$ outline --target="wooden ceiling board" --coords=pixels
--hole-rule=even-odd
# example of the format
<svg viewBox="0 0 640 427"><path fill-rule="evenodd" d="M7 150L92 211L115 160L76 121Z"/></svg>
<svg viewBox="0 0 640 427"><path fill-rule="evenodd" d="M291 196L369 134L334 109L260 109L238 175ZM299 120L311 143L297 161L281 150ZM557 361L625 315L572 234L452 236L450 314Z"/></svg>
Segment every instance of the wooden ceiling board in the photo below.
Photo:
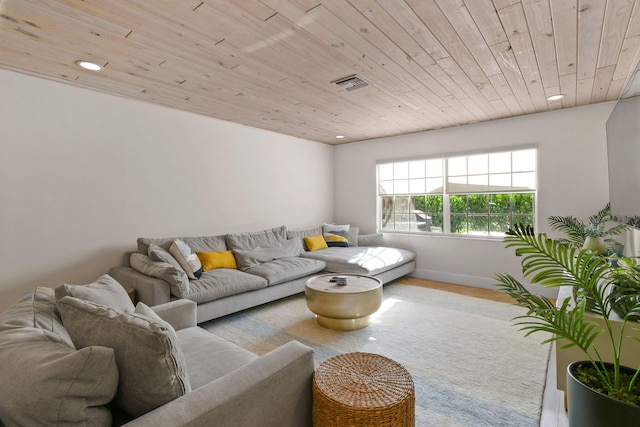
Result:
<svg viewBox="0 0 640 427"><path fill-rule="evenodd" d="M640 0L158 0L151 2L144 0L0 0L0 67L73 85L222 119L332 145L473 123L619 99L633 77L640 58ZM369 85L349 92L333 82L355 74ZM76 65L77 60L91 60L104 67L100 72L85 71ZM547 96L561 92L566 96L560 101L548 101Z"/></svg>

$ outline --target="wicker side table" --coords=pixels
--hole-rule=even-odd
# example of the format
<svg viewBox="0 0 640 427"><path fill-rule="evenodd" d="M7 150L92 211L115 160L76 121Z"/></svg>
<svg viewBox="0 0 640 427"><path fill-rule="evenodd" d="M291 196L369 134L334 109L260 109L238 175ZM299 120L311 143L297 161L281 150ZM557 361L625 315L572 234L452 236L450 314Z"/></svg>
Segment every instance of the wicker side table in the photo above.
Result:
<svg viewBox="0 0 640 427"><path fill-rule="evenodd" d="M396 427L415 426L415 399L414 384L410 375L402 365L381 355L357 352L338 355L326 360L319 365L313 377L313 427L346 427L350 426L367 427Z"/></svg>

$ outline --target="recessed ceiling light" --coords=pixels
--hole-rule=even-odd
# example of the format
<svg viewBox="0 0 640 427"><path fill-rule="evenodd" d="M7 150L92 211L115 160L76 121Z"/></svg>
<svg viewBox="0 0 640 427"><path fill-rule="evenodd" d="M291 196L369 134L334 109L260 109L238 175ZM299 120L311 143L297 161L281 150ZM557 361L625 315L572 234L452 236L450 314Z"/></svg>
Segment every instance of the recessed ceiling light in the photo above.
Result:
<svg viewBox="0 0 640 427"><path fill-rule="evenodd" d="M99 65L92 62L81 60L77 61L76 60L76 64L81 67L88 70L94 71L98 71L102 69L103 68Z"/></svg>
<svg viewBox="0 0 640 427"><path fill-rule="evenodd" d="M338 139L342 139L346 137L343 135L337 135L336 138Z"/></svg>
<svg viewBox="0 0 640 427"><path fill-rule="evenodd" d="M547 99L548 101L552 101L559 100L565 97L565 95L563 94L556 94L551 96L550 95Z"/></svg>

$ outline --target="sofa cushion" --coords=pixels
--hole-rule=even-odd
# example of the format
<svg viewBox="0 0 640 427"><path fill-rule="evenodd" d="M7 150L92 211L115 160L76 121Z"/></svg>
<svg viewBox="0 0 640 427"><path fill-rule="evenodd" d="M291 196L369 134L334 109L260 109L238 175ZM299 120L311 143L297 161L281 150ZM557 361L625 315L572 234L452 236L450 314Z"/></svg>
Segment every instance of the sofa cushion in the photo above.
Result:
<svg viewBox="0 0 640 427"><path fill-rule="evenodd" d="M411 261L415 258L416 254L408 250L383 247L362 247L330 247L326 249L306 253L301 256L308 258L325 261L327 271L339 273L345 273L365 275L375 275L394 268Z"/></svg>
<svg viewBox="0 0 640 427"><path fill-rule="evenodd" d="M149 246L149 251L148 256L153 261L166 263L175 267L178 272L174 280L170 281L169 283L171 287L171 292L174 296L181 297L189 293L189 279L186 272L182 268L178 262L168 251L161 247L152 243Z"/></svg>
<svg viewBox="0 0 640 427"><path fill-rule="evenodd" d="M237 269L237 263L232 251L228 250L228 251L200 252L196 252L196 254L200 260L203 266L203 271L207 271L219 268Z"/></svg>
<svg viewBox="0 0 640 427"><path fill-rule="evenodd" d="M262 277L268 281L269 286L278 284L299 278L322 271L326 266L325 262L317 260L298 257L292 257L290 258L283 258L260 264L248 269L246 273Z"/></svg>
<svg viewBox="0 0 640 427"><path fill-rule="evenodd" d="M227 234L226 238L227 248L234 250L242 250L251 249L260 246L269 246L287 239L285 226L275 228L252 232Z"/></svg>
<svg viewBox="0 0 640 427"><path fill-rule="evenodd" d="M331 247L348 247L348 238L350 225L340 225L328 224L324 223L323 226L323 235L328 246Z"/></svg>
<svg viewBox="0 0 640 427"><path fill-rule="evenodd" d="M83 348L96 345L114 349L116 362L120 373L120 381L114 402L131 416L136 417L141 415L189 392L190 388L184 357L178 345L175 332L171 326L162 320L154 319L144 315L124 313L114 309L71 297L65 297L58 301L58 307L64 324L77 348Z"/></svg>
<svg viewBox="0 0 640 427"><path fill-rule="evenodd" d="M234 269L220 268L204 272L200 279L190 282L190 293L185 297L197 303L206 302L224 297L267 287L268 283L263 278Z"/></svg>
<svg viewBox="0 0 640 427"><path fill-rule="evenodd" d="M75 285L63 284L55 289L56 298L60 299L66 296L69 296L93 302L97 304L107 306L126 313L133 313L135 308L127 292L122 285L109 275L106 274L101 276L94 282L84 285Z"/></svg>
<svg viewBox="0 0 640 427"><path fill-rule="evenodd" d="M304 239L304 243L308 251L314 251L329 248L322 234L321 235L306 237Z"/></svg>
<svg viewBox="0 0 640 427"><path fill-rule="evenodd" d="M137 243L138 253L148 254L148 249L150 244L154 244L168 251L172 243L177 239L179 239L186 243L193 251L220 251L227 250L226 243L226 235L221 235L217 236L180 237L162 238L138 238Z"/></svg>
<svg viewBox="0 0 640 427"><path fill-rule="evenodd" d="M110 411L106 406L114 397L118 384L118 371L113 350L105 347L91 347L75 350L67 333L63 331L55 303L55 295L52 288L37 288L33 293L11 306L0 315L0 377L4 383L0 390L0 420L6 425L23 425L110 426L112 420Z"/></svg>
<svg viewBox="0 0 640 427"><path fill-rule="evenodd" d="M37 287L33 292L26 295L4 312L0 314L0 332L14 329L29 328L35 328L45 337L47 341L61 343L71 348L75 349L74 345L60 318L56 305L56 297L53 289L45 287Z"/></svg>
<svg viewBox="0 0 640 427"><path fill-rule="evenodd" d="M176 259L186 273L189 279L198 279L202 273L202 266L200 261L197 256L188 245L178 238L171 245L169 249L170 254Z"/></svg>
<svg viewBox="0 0 640 427"><path fill-rule="evenodd" d="M291 240L285 240L272 244L264 246L258 246L251 249L234 249L233 252L239 269L244 271L259 264L279 259L299 256L305 252L300 239L293 239Z"/></svg>
<svg viewBox="0 0 640 427"><path fill-rule="evenodd" d="M382 246L384 242L382 233L377 233L373 234L361 235L358 238L358 246Z"/></svg>
<svg viewBox="0 0 640 427"><path fill-rule="evenodd" d="M191 386L194 390L258 358L258 356L204 329L197 327L192 327L176 331L179 343L183 351L190 377Z"/></svg>
<svg viewBox="0 0 640 427"><path fill-rule="evenodd" d="M169 283L173 292L180 294L185 287L183 285L186 273L182 269L178 268L171 264L159 261L153 261L146 255L135 252L130 255L130 266L137 271L146 275L162 279ZM185 295L175 295L182 298Z"/></svg>
<svg viewBox="0 0 640 427"><path fill-rule="evenodd" d="M287 239L298 239L302 240L304 245L304 237L311 237L315 236L322 235L323 231L322 230L322 226L312 227L313 228L303 229L291 230L287 229L286 233L287 235ZM309 251L308 247L305 246L305 249Z"/></svg>

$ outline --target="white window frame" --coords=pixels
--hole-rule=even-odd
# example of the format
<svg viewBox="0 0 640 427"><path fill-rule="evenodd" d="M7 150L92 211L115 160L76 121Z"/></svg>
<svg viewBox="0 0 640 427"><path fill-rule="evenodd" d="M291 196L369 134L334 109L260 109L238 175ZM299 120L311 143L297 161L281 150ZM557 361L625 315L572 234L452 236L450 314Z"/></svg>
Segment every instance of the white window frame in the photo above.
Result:
<svg viewBox="0 0 640 427"><path fill-rule="evenodd" d="M476 238L503 239L504 233L493 233L488 229L486 234L451 233L450 196L456 194L464 195L473 194L508 194L529 193L533 195L533 227L537 229L538 154L536 145L525 145L527 146L506 147L480 151L441 154L436 156L426 156L418 158L398 159L382 161L378 161L376 165L376 176L377 224L378 232L397 234L415 234L431 236L448 236L464 238ZM442 232L410 230L402 230L383 228L383 211L382 200L384 196L427 196L430 195L441 195L443 199L442 213L443 217ZM428 161L441 160L442 178L441 192L430 192L426 190L421 193L411 191L384 193L382 189L382 183L392 184L395 190L395 183L404 179L381 179L381 168L385 165L394 165L413 162ZM496 158L507 153L510 155L509 171L503 173L509 175L511 185L500 187L490 185L491 174L489 169L484 173L469 173L469 157L492 156ZM449 159L467 158L466 173L457 175L449 175ZM513 160L516 152L533 152L533 158L525 168L514 167ZM527 185L514 185L514 175L524 176L525 172L529 174ZM486 187L479 186L474 189L469 185L469 176L474 178L470 181L486 179ZM465 176L467 184L451 184L451 177L460 179ZM457 189L449 192L449 187L458 185ZM405 179L409 180L410 176Z"/></svg>

